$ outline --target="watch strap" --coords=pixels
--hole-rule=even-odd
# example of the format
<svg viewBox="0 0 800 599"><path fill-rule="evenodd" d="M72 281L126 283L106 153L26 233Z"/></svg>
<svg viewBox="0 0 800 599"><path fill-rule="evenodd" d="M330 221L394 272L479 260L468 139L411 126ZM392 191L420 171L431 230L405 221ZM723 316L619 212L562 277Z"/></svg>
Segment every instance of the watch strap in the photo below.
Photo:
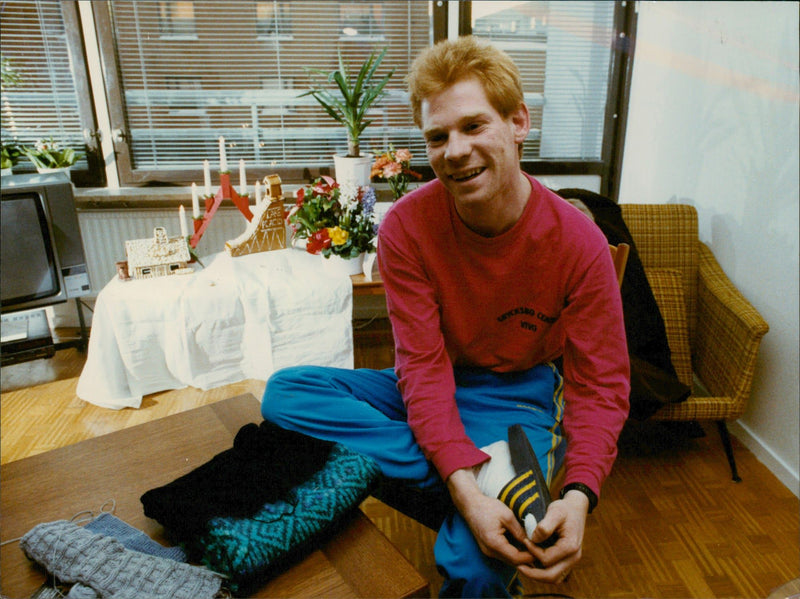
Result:
<svg viewBox="0 0 800 599"><path fill-rule="evenodd" d="M571 490L576 490L585 494L589 501L589 506L588 513L591 514L598 502L597 496L592 489L583 483L578 482L574 482L566 485L562 488L559 494L559 498L563 499L567 492Z"/></svg>

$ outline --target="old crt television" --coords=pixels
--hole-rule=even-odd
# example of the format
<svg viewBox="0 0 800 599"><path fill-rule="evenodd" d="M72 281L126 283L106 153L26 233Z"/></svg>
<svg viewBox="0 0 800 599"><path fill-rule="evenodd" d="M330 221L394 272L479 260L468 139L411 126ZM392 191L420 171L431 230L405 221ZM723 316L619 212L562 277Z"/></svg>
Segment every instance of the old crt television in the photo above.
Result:
<svg viewBox="0 0 800 599"><path fill-rule="evenodd" d="M0 244L2 248L0 256L0 297L3 314L55 304L89 294L91 290L84 250L74 201L72 185L66 173L3 176L0 186Z"/></svg>

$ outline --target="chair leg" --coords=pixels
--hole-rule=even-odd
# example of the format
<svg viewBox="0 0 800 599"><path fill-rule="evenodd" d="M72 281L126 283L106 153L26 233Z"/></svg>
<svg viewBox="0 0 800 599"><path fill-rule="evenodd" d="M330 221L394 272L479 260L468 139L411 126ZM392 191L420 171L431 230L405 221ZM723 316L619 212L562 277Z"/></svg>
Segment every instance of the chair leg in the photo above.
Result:
<svg viewBox="0 0 800 599"><path fill-rule="evenodd" d="M741 482L741 479L738 473L729 433L726 424L725 420L718 420L716 423L730 467L732 475L732 480L735 482Z"/></svg>

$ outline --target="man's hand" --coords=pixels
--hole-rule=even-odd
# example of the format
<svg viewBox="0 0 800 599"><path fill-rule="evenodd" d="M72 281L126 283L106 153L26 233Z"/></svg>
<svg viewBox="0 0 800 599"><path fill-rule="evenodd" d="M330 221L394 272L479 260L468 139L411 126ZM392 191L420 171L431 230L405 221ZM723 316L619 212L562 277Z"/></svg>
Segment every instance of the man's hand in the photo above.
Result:
<svg viewBox="0 0 800 599"><path fill-rule="evenodd" d="M551 583L562 583L582 556L582 547L586 518L588 513L589 501L585 494L576 490L571 490L565 495L563 500L557 500L550 504L545 518L537 525L532 538L533 543L543 543L555 532L559 537L555 544L545 549L534 545L531 551L537 562L538 567L526 564L517 565L520 575L533 581Z"/></svg>
<svg viewBox="0 0 800 599"><path fill-rule="evenodd" d="M482 552L486 555L501 560L511 565L521 567L525 564L532 566L534 559L532 552L533 544L526 537L524 529L512 511L500 500L484 495L478 487L472 469L462 469L454 472L446 481L455 505L466 521ZM518 549L509 540L508 534L527 550Z"/></svg>

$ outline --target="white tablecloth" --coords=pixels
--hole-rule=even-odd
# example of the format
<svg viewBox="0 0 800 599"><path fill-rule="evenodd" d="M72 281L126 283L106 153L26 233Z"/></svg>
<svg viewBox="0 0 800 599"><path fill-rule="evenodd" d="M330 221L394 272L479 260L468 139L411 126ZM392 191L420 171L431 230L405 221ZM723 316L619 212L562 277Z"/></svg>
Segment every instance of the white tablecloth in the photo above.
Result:
<svg viewBox="0 0 800 599"><path fill-rule="evenodd" d="M78 381L77 394L81 399L106 408L140 407L143 395L190 385L204 390L246 379L266 380L274 370L299 363L353 368L352 313L352 284L348 275L328 270L322 258L298 250L288 249L231 258L225 251L201 260L205 267L192 274L123 282L115 277L98 295L94 310L86 364Z"/></svg>

